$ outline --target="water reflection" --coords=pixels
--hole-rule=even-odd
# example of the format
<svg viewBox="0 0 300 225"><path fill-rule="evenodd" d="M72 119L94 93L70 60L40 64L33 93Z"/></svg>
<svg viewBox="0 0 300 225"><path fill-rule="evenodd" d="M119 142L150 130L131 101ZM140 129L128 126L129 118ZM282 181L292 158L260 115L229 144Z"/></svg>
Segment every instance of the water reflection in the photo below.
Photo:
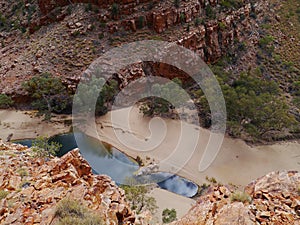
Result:
<svg viewBox="0 0 300 225"><path fill-rule="evenodd" d="M140 176L134 176L135 172L139 169L138 163L115 148L109 145L104 144L97 139L89 137L82 133L71 133L54 136L48 140L53 141L60 143L62 147L57 155L60 157L73 149L79 147L81 154L88 162L93 169L94 174L105 174L111 177L117 184L126 184L127 178L133 178L141 183L157 183L162 188L187 197L193 197L197 192L198 188L196 184L176 175L168 173L160 172L148 175ZM32 145L32 140L16 141L21 144L26 145L29 147Z"/></svg>

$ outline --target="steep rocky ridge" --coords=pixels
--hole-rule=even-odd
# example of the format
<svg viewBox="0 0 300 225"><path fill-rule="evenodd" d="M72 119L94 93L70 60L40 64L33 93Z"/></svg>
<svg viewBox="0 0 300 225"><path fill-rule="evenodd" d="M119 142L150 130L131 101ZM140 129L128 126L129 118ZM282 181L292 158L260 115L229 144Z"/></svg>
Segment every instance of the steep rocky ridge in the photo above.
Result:
<svg viewBox="0 0 300 225"><path fill-rule="evenodd" d="M287 225L292 224L300 224L300 197L299 193L300 175L297 171L283 171L281 172L272 172L254 181L247 186L243 195L248 195L249 199L243 202L242 203L242 198L232 201L232 187L226 186L221 186L209 188L208 193L204 196L199 198L198 203L190 210L188 214L178 221L171 224L176 225L200 225L208 224L223 225L227 224L234 225L267 224L283 224Z"/></svg>
<svg viewBox="0 0 300 225"><path fill-rule="evenodd" d="M0 224L56 224L55 212L57 204L64 198L76 199L102 217L106 222L106 224L131 224L135 221L135 217L128 204L125 200L124 191L117 186L110 178L104 175L93 175L90 167L86 161L82 158L78 150L74 150L68 153L61 158L54 158L47 160L33 157L31 150L26 147L16 144L4 143L0 140L0 155L1 161L0 172L0 187L2 192L7 190L8 194L6 198L0 199Z"/></svg>

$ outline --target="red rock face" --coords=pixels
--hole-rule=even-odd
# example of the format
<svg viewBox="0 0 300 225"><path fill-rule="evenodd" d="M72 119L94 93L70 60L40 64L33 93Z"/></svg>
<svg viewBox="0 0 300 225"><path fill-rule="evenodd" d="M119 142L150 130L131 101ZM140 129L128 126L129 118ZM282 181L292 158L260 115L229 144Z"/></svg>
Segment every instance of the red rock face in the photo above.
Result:
<svg viewBox="0 0 300 225"><path fill-rule="evenodd" d="M124 19L119 19L115 21L111 21L107 23L107 27L110 33L115 33L122 29L133 32L145 26L155 30L157 33L161 33L172 27L181 23L188 23L192 21L196 18L206 19L205 8L208 4L215 8L218 4L218 0L187 1L181 3L179 8L171 7L166 7L160 4L152 10L147 10L140 12L136 7L141 3L137 0L123 0L119 3L120 15L126 15ZM204 60L209 63L214 62L219 59L234 42L234 40L241 42L243 38L244 31L249 28L249 20L250 4L246 4L239 9L231 12L225 18L222 14L221 17L214 20L209 20L203 25L193 28L191 32L186 32L185 36L178 43L199 53ZM66 0L50 1L52 0L39 0L38 2L41 12L44 14L51 12L55 7L69 5L70 1ZM76 0L72 3L91 3L102 8L110 8L113 2L112 0ZM38 23L31 24L31 31L34 32L34 27L43 25L49 22L46 17L42 17ZM111 17L108 9L106 17ZM143 2L149 2L149 0L145 0ZM141 17L143 17L141 25Z"/></svg>
<svg viewBox="0 0 300 225"><path fill-rule="evenodd" d="M194 225L215 224L222 225L226 224L235 225L245 225L264 224L268 225L279 224L287 225L294 224L300 224L300 197L298 192L300 183L300 173L293 171L283 171L281 172L273 172L266 175L249 184L245 189L245 193L251 198L249 202L240 202L231 200L232 190L228 187L221 186L210 188L207 195L200 197L197 204L190 210L188 214L181 219L171 224L174 225Z"/></svg>
<svg viewBox="0 0 300 225"><path fill-rule="evenodd" d="M102 175L93 175L87 161L82 158L78 149L68 153L61 158L54 158L49 161L35 158L31 156L32 152L28 149L20 145L12 144L5 144L0 140L0 149L3 149L0 170L0 184L1 190L7 190L8 196L4 199L0 200L0 224L52 224L55 220L55 210L58 202L66 197L79 201L84 205L88 207L111 224L131 224L135 221L135 217L125 199L125 194L108 176ZM19 168L26 170L27 174L21 177Z"/></svg>

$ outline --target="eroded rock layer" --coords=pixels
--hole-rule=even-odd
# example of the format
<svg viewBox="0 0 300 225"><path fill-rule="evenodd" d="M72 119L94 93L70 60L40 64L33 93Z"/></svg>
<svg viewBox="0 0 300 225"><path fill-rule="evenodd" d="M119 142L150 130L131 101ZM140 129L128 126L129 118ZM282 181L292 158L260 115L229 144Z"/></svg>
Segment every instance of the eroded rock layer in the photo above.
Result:
<svg viewBox="0 0 300 225"><path fill-rule="evenodd" d="M56 224L55 212L57 204L64 198L70 198L75 200L79 200L81 204L85 205L103 218L107 224L131 224L135 221L135 217L128 204L125 200L124 191L117 186L108 176L102 175L93 175L91 168L86 161L81 156L78 149L68 153L61 158L53 158L47 161L32 156L32 151L26 147L15 144L6 144L0 142L1 155L0 156L1 163L0 168L0 189L9 193L7 196L0 201L0 224Z"/></svg>
<svg viewBox="0 0 300 225"><path fill-rule="evenodd" d="M246 187L244 192L234 199L232 191L229 187L221 186L210 188L207 195L200 197L197 203L189 212L189 213L180 220L171 224L176 225L205 225L209 224L222 225L250 225L254 224L283 225L295 225L300 224L300 198L299 193L300 177L300 173L293 171L283 171L281 172L273 172L252 182ZM246 195L249 199L245 199Z"/></svg>

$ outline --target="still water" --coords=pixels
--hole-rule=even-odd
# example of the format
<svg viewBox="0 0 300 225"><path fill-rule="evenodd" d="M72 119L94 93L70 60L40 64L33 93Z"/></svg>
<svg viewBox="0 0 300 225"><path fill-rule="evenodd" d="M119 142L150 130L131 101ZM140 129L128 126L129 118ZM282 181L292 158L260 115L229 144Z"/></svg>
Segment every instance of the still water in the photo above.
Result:
<svg viewBox="0 0 300 225"><path fill-rule="evenodd" d="M89 137L82 133L70 133L68 134L63 134L54 136L49 139L50 143L52 141L59 142L62 146L57 155L60 157L73 149L79 147L82 155L88 162L92 168L95 174L105 174L111 177L117 184L126 184L126 181L133 178L138 181L142 182L151 183L155 182L162 188L186 197L192 197L197 193L198 189L197 185L188 180L173 174L162 172L152 174L145 176L134 176L135 172L139 169L138 163L117 149L111 146L102 143L97 139ZM22 140L16 142L30 147L32 144L32 140Z"/></svg>

